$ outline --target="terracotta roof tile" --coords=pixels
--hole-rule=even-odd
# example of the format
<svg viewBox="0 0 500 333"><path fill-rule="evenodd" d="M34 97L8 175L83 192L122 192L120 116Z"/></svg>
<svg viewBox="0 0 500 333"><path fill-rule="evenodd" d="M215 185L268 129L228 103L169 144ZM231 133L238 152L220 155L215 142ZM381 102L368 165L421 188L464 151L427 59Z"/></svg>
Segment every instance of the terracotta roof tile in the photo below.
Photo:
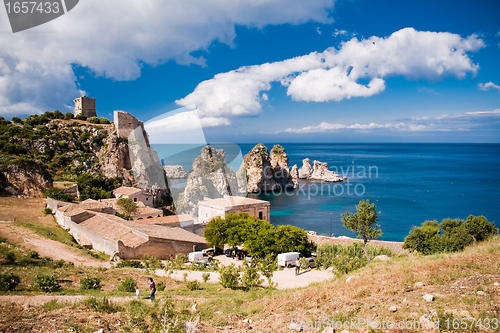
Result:
<svg viewBox="0 0 500 333"><path fill-rule="evenodd" d="M236 196L226 196L223 198L213 199L209 199L199 202L200 205L205 205L205 206L221 208L228 209L236 207L256 205L271 205L268 201L261 200L244 197Z"/></svg>
<svg viewBox="0 0 500 333"><path fill-rule="evenodd" d="M141 189L131 187L127 187L123 186L114 190L113 193L117 194L126 195L130 195L135 194L141 192L143 192L143 190Z"/></svg>

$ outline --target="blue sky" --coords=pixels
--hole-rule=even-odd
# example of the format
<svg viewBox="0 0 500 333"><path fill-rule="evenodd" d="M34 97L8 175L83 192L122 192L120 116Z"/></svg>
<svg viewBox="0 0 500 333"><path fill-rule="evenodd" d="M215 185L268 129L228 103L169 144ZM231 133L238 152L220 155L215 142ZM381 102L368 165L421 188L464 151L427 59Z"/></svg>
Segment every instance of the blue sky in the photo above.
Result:
<svg viewBox="0 0 500 333"><path fill-rule="evenodd" d="M313 2L294 0L264 1L254 4L243 1L218 1L168 2L153 0L146 3L129 0L86 0L62 17L28 31L11 34L3 7L0 14L0 114L6 118L57 109L65 112L71 110L73 99L83 92L97 99L97 114L111 118L112 110L126 110L144 121L185 105L196 104L207 140L243 143L278 142L500 142L500 3L496 1L423 1L325 0Z"/></svg>

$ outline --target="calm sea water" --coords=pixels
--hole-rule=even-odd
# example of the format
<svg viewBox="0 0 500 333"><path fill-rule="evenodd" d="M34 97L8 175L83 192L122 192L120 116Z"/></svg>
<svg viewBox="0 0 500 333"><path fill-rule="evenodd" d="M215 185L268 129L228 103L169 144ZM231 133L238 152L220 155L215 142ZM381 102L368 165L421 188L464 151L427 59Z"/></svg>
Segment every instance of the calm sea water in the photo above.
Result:
<svg viewBox="0 0 500 333"><path fill-rule="evenodd" d="M336 236L344 235L353 237L354 234L342 226L341 214L347 211L355 212L355 205L361 200L368 199L375 204L379 212L379 223L384 234L382 240L402 241L414 225L418 225L427 220L440 220L444 218L465 218L469 215L483 215L500 226L500 145L486 144L294 144L283 144L290 161L290 166L297 164L300 169L304 158L328 163L331 170L347 177L348 181L337 183L326 183L307 181L300 181L300 189L286 193L251 195L249 196L271 201L271 223L275 225L290 224L325 235L331 231ZM240 144L243 155L252 149L254 145ZM274 144L265 144L270 150Z"/></svg>

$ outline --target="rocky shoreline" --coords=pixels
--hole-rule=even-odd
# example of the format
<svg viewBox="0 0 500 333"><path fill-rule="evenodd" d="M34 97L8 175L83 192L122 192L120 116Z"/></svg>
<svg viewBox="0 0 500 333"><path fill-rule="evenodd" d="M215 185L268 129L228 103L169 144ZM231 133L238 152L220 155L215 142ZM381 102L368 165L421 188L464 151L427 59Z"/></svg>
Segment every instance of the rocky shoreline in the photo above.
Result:
<svg viewBox="0 0 500 333"><path fill-rule="evenodd" d="M346 245L351 244L356 241L361 242L361 240L357 238L353 238L345 236L333 237L324 236L318 235L313 231L308 231L308 239L316 244L330 243L337 244ZM373 246L383 246L387 247L392 250L396 254L409 254L408 250L403 249L402 246L404 242L387 241L375 240L368 241L368 245Z"/></svg>

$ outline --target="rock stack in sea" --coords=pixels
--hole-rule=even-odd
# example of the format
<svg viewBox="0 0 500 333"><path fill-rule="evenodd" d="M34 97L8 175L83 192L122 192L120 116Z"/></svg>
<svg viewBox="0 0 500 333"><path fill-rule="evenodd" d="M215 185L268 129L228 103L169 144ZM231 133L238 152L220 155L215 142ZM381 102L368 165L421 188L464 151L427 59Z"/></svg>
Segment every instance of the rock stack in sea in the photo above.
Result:
<svg viewBox="0 0 500 333"><path fill-rule="evenodd" d="M279 145L275 145L271 151L271 157L266 147L262 144L257 144L244 158L244 166L246 171L247 181L247 192L252 193L275 191L282 189L290 189L297 188L298 184L297 179L292 176L290 172L288 157L283 147Z"/></svg>
<svg viewBox="0 0 500 333"><path fill-rule="evenodd" d="M167 166L163 166L163 168L165 172L165 176L170 179L176 179L187 178L187 174L184 168L180 165L165 165Z"/></svg>
<svg viewBox="0 0 500 333"><path fill-rule="evenodd" d="M314 161L313 163L313 167L311 167L311 163L309 158L303 159L303 165L299 172L299 178L301 179L321 181L330 182L337 182L342 181L346 179L345 177L343 178L334 172L329 170L329 166L326 162Z"/></svg>

